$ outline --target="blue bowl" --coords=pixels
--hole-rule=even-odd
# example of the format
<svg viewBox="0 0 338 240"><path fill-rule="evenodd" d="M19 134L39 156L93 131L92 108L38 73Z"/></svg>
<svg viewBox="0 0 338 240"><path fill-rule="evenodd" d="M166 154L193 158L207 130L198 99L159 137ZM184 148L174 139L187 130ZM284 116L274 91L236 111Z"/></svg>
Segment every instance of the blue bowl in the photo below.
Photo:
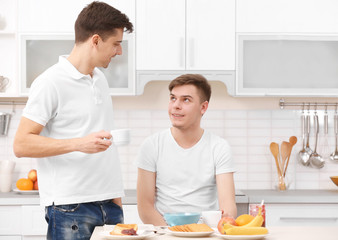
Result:
<svg viewBox="0 0 338 240"><path fill-rule="evenodd" d="M165 219L168 225L172 226L188 224L196 223L199 221L200 217L200 213L165 213L164 215L164 219Z"/></svg>

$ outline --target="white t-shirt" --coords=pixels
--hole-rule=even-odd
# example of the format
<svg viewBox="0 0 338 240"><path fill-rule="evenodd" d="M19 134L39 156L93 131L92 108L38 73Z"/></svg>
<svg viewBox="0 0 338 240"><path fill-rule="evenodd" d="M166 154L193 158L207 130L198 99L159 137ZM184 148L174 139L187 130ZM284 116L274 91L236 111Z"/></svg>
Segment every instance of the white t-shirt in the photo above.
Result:
<svg viewBox="0 0 338 240"><path fill-rule="evenodd" d="M198 212L212 210L218 210L217 188L215 175L225 173L234 172L235 170L231 155L230 147L227 141L209 132L205 131L199 142L189 149L185 149L179 146L172 135L170 129L155 134L147 138L142 145L136 163L139 168L152 172L156 172L156 197L155 206L161 214L173 212Z"/></svg>
<svg viewBox="0 0 338 240"><path fill-rule="evenodd" d="M41 135L57 139L66 139L83 137L91 133L103 130L108 131L113 130L113 109L107 81L103 73L98 68L94 69L92 78L88 75L81 74L64 56L60 56L59 62L48 69L37 78L36 78L31 87L29 99L23 112L23 116L44 126ZM39 158L37 167L40 199L41 206L65 204L99 201L124 196L121 170L116 147L112 145L106 151L93 154L88 154L80 152L73 152L51 157Z"/></svg>

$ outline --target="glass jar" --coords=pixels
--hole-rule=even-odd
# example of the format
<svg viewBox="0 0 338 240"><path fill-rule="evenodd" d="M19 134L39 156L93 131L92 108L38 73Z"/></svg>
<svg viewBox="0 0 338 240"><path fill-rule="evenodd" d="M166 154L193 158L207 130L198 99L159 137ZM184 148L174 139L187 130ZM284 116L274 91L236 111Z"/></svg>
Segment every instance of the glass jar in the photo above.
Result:
<svg viewBox="0 0 338 240"><path fill-rule="evenodd" d="M266 217L265 204L261 205L262 204L249 204L249 214L253 216L254 216L258 215L260 206L262 208L261 212L262 218L263 216L264 221L262 225L262 227L265 227L266 225Z"/></svg>

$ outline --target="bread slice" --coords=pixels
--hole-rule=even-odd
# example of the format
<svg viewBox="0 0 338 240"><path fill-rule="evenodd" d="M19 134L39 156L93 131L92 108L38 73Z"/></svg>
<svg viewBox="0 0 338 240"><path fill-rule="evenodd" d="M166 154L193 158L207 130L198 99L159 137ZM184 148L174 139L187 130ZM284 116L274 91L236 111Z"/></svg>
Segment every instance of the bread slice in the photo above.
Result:
<svg viewBox="0 0 338 240"><path fill-rule="evenodd" d="M116 224L114 228L110 233L110 235L137 235L137 232L138 228L137 224Z"/></svg>

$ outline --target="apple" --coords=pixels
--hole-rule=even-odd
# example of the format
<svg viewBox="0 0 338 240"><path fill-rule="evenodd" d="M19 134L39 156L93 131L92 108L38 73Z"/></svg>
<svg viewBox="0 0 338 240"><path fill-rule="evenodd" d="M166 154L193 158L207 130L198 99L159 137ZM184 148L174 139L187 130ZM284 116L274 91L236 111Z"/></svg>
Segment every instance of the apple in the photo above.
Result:
<svg viewBox="0 0 338 240"><path fill-rule="evenodd" d="M35 181L33 184L33 190L39 190L38 185L38 181Z"/></svg>
<svg viewBox="0 0 338 240"><path fill-rule="evenodd" d="M30 170L28 174L28 178L32 180L33 182L37 181L37 171L35 169L31 169L33 170Z"/></svg>
<svg viewBox="0 0 338 240"><path fill-rule="evenodd" d="M232 226L237 226L237 224L234 218L230 217L222 217L219 222L217 227L219 232L222 234L225 234L225 230Z"/></svg>

